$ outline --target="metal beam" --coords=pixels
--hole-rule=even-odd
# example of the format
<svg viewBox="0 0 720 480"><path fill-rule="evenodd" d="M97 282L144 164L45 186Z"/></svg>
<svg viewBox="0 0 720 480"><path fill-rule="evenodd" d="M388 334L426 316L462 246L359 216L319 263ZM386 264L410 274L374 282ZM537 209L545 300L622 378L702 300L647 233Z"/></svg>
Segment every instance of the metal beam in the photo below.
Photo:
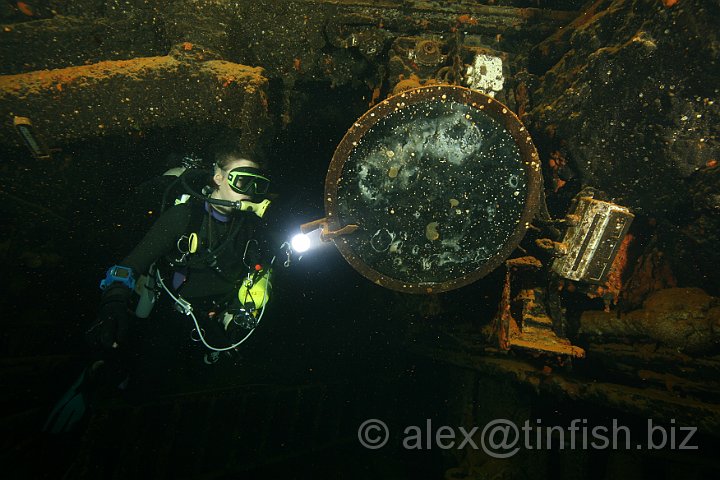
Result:
<svg viewBox="0 0 720 480"><path fill-rule="evenodd" d="M190 55L196 53L192 44L185 44L183 55L138 58L130 60L100 62L90 65L32 72L24 74L0 76L0 144L20 145L20 139L12 124L14 116L28 117L32 122L35 130L50 147L75 141L80 141L107 135L125 135L147 129L173 127L203 123L222 125L236 130L251 141L259 137L268 125L267 94L268 82L262 69L219 60L200 61Z"/></svg>

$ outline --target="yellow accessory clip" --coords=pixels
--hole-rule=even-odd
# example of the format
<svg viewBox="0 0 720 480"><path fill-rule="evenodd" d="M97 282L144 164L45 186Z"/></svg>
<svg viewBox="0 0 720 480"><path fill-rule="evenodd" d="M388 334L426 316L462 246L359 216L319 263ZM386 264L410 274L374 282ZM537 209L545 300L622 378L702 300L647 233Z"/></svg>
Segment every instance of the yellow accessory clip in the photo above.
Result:
<svg viewBox="0 0 720 480"><path fill-rule="evenodd" d="M198 237L197 233L191 233L188 238L188 253L194 253L197 251L198 243Z"/></svg>

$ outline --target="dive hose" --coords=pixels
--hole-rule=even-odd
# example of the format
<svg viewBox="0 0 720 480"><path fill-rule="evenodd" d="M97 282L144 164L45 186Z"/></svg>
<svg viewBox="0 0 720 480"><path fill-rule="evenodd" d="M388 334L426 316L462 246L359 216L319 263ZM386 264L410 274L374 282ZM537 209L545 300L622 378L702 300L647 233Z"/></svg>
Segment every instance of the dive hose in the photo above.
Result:
<svg viewBox="0 0 720 480"><path fill-rule="evenodd" d="M160 273L159 269L156 269L156 275L157 281L179 307L184 314L191 317L193 321L200 340L206 348L214 351L221 352L231 350L236 348L246 341L252 334L260 323L265 311L265 307L264 302L255 325L241 340L227 347L216 347L212 346L207 342L197 319L193 311L192 305L180 296L175 296L165 284ZM263 299L263 303L267 293L267 289L266 288Z"/></svg>

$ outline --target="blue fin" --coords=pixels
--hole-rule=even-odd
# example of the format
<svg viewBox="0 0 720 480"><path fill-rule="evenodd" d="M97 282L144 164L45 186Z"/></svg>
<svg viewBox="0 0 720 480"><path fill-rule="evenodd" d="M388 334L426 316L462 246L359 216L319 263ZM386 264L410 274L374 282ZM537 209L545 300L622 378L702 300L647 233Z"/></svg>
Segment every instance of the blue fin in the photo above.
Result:
<svg viewBox="0 0 720 480"><path fill-rule="evenodd" d="M83 388L86 380L86 375L87 369L85 369L76 381L56 404L49 416L42 430L54 434L58 434L72 431L75 426L83 417L86 411L86 403L85 393Z"/></svg>

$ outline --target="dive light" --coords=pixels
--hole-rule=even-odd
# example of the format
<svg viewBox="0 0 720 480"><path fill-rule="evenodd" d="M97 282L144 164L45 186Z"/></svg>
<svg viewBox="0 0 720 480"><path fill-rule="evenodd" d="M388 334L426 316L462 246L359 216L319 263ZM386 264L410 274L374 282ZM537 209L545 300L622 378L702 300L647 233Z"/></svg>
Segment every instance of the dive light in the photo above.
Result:
<svg viewBox="0 0 720 480"><path fill-rule="evenodd" d="M311 246L311 241L308 234L303 233L299 233L292 238L290 243L291 247L295 252L299 253L303 253L309 250Z"/></svg>

